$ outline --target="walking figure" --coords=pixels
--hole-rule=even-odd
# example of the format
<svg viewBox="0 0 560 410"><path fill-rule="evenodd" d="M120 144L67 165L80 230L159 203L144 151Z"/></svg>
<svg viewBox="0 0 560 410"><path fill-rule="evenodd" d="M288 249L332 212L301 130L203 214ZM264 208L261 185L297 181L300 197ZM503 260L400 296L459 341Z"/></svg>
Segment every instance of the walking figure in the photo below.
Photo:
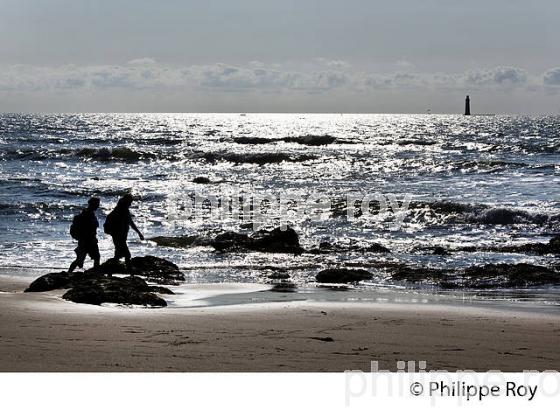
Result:
<svg viewBox="0 0 560 410"><path fill-rule="evenodd" d="M115 248L115 255L114 257L117 261L124 257L125 259L126 268L130 273L131 269L131 263L130 265L131 255L127 243L129 228L132 228L138 235L141 240L145 238L135 225L130 212L130 207L133 201L132 195L126 193L118 202L114 210L108 215L104 224L104 232L111 235Z"/></svg>
<svg viewBox="0 0 560 410"><path fill-rule="evenodd" d="M95 212L100 207L100 198L93 197L89 199L87 208L74 217L70 230L71 238L78 240L78 245L75 250L76 258L71 264L68 270L71 273L78 267L82 268L87 254L94 262L94 269L99 267L100 261L100 254L98 246L97 233L97 229L99 225Z"/></svg>

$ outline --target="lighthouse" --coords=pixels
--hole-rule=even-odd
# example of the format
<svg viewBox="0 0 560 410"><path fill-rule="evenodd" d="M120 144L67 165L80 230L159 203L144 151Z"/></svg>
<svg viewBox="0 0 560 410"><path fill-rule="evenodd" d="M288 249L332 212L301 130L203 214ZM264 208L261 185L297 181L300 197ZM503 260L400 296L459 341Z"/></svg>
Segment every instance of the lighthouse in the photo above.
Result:
<svg viewBox="0 0 560 410"><path fill-rule="evenodd" d="M465 110L464 115L471 115L470 110L470 99L469 95L466 96L465 105Z"/></svg>

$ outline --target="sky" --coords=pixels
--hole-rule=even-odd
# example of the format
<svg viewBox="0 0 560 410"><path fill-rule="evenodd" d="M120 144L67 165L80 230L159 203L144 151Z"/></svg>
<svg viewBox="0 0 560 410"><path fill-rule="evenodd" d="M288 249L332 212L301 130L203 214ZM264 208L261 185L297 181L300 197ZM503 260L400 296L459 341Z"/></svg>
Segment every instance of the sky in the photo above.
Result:
<svg viewBox="0 0 560 410"><path fill-rule="evenodd" d="M341 112L388 113L462 113L465 95L471 95L472 111L480 113L560 114L560 2L556 0L395 0L387 1L365 0L208 0L202 1L180 0L0 0L0 112Z"/></svg>

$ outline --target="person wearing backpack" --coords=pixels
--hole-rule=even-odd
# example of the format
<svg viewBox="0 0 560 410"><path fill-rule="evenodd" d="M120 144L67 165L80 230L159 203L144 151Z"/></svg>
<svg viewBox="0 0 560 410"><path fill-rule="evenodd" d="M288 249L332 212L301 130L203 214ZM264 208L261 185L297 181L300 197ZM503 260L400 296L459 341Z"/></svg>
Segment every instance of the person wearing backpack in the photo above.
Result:
<svg viewBox="0 0 560 410"><path fill-rule="evenodd" d="M135 225L130 212L130 207L133 201L132 195L126 193L118 202L116 207L107 217L104 226L104 232L111 235L115 248L115 254L114 259L118 260L124 257L127 270L131 272L131 255L127 243L129 228L132 228L139 236L140 240L144 240L144 237Z"/></svg>
<svg viewBox="0 0 560 410"><path fill-rule="evenodd" d="M88 206L79 214L74 217L70 230L71 238L78 240L78 245L75 250L76 258L71 264L68 270L71 273L78 267L82 268L87 254L94 261L94 269L98 268L100 264L100 254L98 246L97 233L97 229L99 225L95 212L100 207L100 199L96 197L91 197L88 202Z"/></svg>

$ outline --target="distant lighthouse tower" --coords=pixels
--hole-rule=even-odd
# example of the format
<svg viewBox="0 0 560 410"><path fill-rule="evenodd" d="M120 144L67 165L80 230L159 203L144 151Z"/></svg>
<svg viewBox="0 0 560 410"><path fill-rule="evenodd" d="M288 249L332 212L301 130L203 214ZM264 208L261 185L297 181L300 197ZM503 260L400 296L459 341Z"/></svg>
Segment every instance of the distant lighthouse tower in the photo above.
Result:
<svg viewBox="0 0 560 410"><path fill-rule="evenodd" d="M464 115L471 115L470 108L470 99L469 95L466 96L465 105L465 111Z"/></svg>

